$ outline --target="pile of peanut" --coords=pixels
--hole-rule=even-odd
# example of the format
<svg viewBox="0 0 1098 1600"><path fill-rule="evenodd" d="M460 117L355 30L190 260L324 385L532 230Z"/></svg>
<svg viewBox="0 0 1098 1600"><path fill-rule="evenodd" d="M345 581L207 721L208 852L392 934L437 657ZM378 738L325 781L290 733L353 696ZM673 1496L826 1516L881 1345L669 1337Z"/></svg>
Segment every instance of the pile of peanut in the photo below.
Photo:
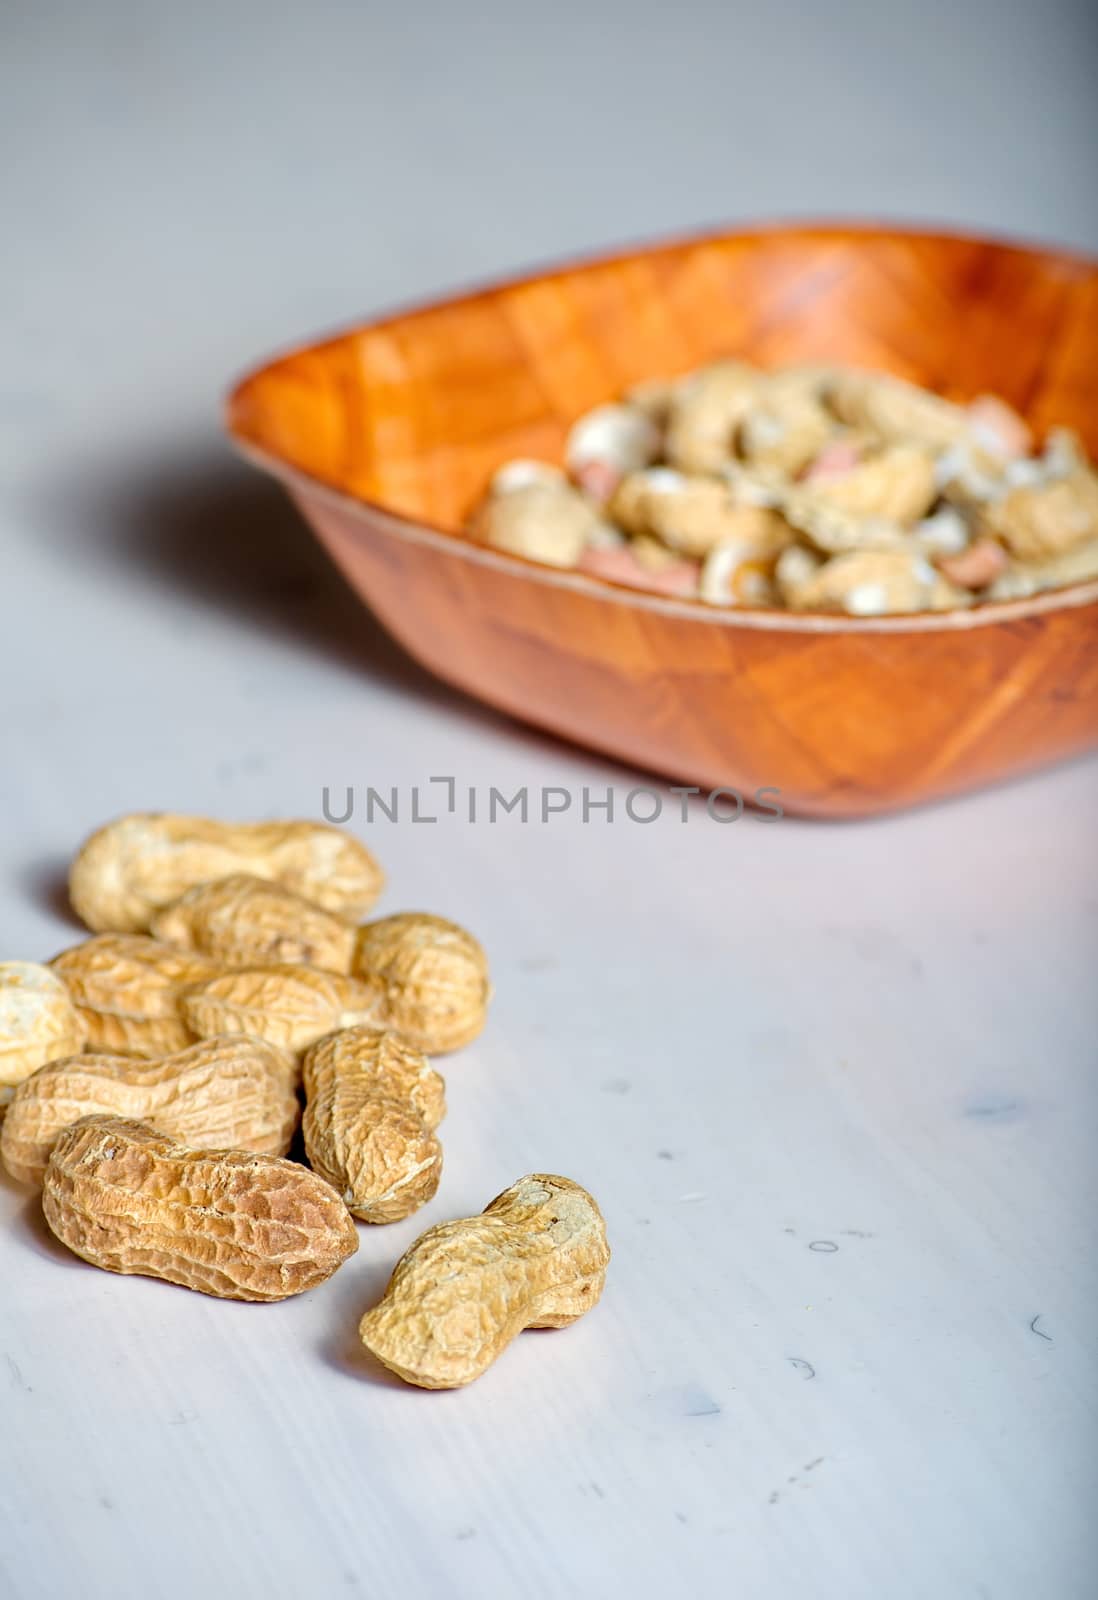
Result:
<svg viewBox="0 0 1098 1600"><path fill-rule="evenodd" d="M578 418L567 438L564 468L536 460L513 460L497 471L470 524L473 536L490 546L561 568L572 568L631 587L725 606L873 615L943 610L1012 599L1098 577L1098 477L1073 432L1052 429L1038 454L1027 424L1004 400L985 395L963 406L890 375L823 365L764 370L726 359L678 379L646 383Z"/></svg>
<svg viewBox="0 0 1098 1600"><path fill-rule="evenodd" d="M383 889L383 872L363 844L329 825L304 821L227 824L170 813L125 816L94 833L71 864L71 904L93 935L44 964L0 962L0 1160L13 1179L41 1188L44 1216L55 1236L84 1260L113 1272L151 1276L230 1300L278 1301L326 1281L358 1248L357 1220L382 1225L409 1216L435 1196L441 1176L445 1084L428 1058L467 1046L483 1029L491 990L485 953L471 933L437 916L412 912L361 922ZM408 1382L426 1388L455 1388L479 1377L523 1328L566 1326L598 1302L609 1257L604 1221L592 1196L568 1179L535 1173L510 1186L478 1216L431 1227L399 1260L381 1302L362 1317L360 1337L377 1359Z"/></svg>

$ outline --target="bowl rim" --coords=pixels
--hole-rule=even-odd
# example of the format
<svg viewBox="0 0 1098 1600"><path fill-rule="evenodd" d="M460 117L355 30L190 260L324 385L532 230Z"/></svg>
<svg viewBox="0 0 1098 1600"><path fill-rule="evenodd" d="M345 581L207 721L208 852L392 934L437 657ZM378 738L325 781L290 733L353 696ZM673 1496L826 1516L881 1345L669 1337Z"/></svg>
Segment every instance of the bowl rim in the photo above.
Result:
<svg viewBox="0 0 1098 1600"><path fill-rule="evenodd" d="M1036 257L1054 258L1084 274L1098 273L1098 258L1078 249L954 227L844 220L785 219L728 226L716 225L571 255L400 305L367 320L354 320L317 336L286 345L245 370L231 382L223 401L221 421L234 447L242 457L290 487L357 515L380 520L391 534L449 556L600 599L710 625L802 634L833 633L863 634L956 631L1005 623L1098 603L1098 577L1020 598L940 611L898 613L861 617L842 613L720 606L699 597L675 598L569 568L558 568L484 545L456 531L395 510L380 501L352 493L298 467L244 435L233 420L238 400L255 380L294 357L337 344L357 334L383 329L417 315L468 305L512 288L645 255L656 256L686 247L724 240L790 236L877 239L914 238L975 245Z"/></svg>

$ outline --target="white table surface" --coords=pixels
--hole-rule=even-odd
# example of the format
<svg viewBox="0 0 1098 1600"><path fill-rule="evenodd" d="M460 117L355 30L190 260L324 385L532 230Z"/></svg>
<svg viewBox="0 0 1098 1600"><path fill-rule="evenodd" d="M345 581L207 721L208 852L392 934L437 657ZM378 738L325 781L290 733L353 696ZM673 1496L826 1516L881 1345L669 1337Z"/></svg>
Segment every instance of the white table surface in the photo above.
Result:
<svg viewBox="0 0 1098 1600"><path fill-rule="evenodd" d="M395 825L362 828L391 873L384 909L425 907L465 920L487 943L499 992L483 1040L447 1065L446 1171L436 1201L405 1224L362 1232L360 1253L324 1288L277 1307L240 1306L92 1270L51 1242L26 1191L2 1188L0 1589L20 1600L146 1596L723 1596L836 1600L1065 1600L1094 1593L1094 1017L1096 764L1085 764L878 825L679 821ZM162 806L238 817L320 813L322 787L410 786L449 774L463 787L633 786L638 776L523 730L434 684L379 634L272 489L229 456L218 437L217 400L230 375L273 346L393 302L543 257L728 216L833 213L938 218L1098 246L1092 29L1085 4L946 4L605 7L123 5L42 5L4 23L4 348L0 377L0 659L4 672L0 850L4 957L46 958L77 937L58 889L67 855L94 824L125 809ZM485 1379L463 1393L425 1394L386 1380L358 1350L355 1328L398 1255L427 1223L477 1210L522 1172L574 1175L603 1202L615 1253L602 1305L571 1331L522 1336Z"/></svg>

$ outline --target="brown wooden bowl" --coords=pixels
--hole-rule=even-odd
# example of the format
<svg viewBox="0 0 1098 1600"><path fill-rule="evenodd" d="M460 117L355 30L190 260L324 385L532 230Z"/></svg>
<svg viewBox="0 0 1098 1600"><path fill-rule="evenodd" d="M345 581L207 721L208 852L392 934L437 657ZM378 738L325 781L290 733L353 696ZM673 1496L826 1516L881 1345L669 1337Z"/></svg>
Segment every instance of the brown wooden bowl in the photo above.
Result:
<svg viewBox="0 0 1098 1600"><path fill-rule="evenodd" d="M1098 448L1098 264L1074 255L973 238L869 227L789 226L696 237L549 271L379 320L276 359L240 381L228 401L228 428L242 452L281 480L355 588L410 654L442 677L516 717L639 766L703 788L778 789L786 811L833 817L868 815L967 790L1080 752L1098 741L1098 582L971 610L880 619L715 609L697 601L667 599L482 548L462 536L462 525L494 468L515 455L559 460L570 421L639 379L676 374L728 353L767 365L828 359L891 371L961 400L988 391L1011 401L1039 431L1057 423L1078 429L1092 455Z"/></svg>

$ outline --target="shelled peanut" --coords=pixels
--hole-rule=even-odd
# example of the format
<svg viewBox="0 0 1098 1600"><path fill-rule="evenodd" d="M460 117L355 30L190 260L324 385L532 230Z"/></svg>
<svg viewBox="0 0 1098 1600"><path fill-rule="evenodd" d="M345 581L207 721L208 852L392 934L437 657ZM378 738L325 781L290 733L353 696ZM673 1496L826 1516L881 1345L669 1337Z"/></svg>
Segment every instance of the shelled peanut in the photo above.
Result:
<svg viewBox="0 0 1098 1600"><path fill-rule="evenodd" d="M729 358L679 377L633 387L619 402L598 407L576 420L565 442L563 466L537 461L508 462L497 470L469 525L474 537L499 549L656 593L723 606L775 607L865 615L953 609L1098 577L1098 476L1074 434L1053 428L1037 454L1026 422L1003 400L986 394L966 403L952 401L894 376L825 364L764 370Z"/></svg>

